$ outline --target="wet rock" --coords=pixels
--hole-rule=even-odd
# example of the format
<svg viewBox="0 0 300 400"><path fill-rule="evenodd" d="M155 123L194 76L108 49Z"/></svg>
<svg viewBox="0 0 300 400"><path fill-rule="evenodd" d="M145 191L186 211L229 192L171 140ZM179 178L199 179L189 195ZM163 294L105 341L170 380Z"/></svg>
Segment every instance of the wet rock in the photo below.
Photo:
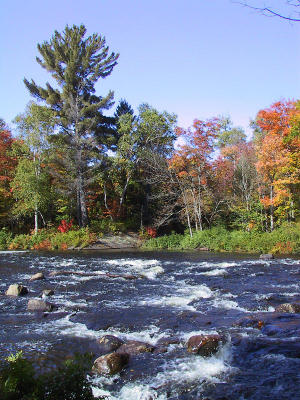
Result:
<svg viewBox="0 0 300 400"><path fill-rule="evenodd" d="M28 289L25 287L19 284L11 284L6 292L6 295L11 296L19 296L24 295L28 293Z"/></svg>
<svg viewBox="0 0 300 400"><path fill-rule="evenodd" d="M188 352L198 354L205 357L211 356L213 354L217 352L219 345L222 341L222 339L220 335L214 334L216 335L198 335L190 337L187 343L187 348Z"/></svg>
<svg viewBox="0 0 300 400"><path fill-rule="evenodd" d="M268 254L261 254L259 258L262 260L269 260L274 259L274 255L270 253Z"/></svg>
<svg viewBox="0 0 300 400"><path fill-rule="evenodd" d="M157 345L160 346L168 346L172 344L180 344L181 342L181 340L177 337L163 337L165 338L161 338L157 341Z"/></svg>
<svg viewBox="0 0 300 400"><path fill-rule="evenodd" d="M98 358L94 361L94 363L92 371L99 374L104 375L113 375L119 372L128 364L129 360L129 355L125 353L112 353L105 355Z"/></svg>
<svg viewBox="0 0 300 400"><path fill-rule="evenodd" d="M54 295L54 291L51 289L44 289L42 292L41 297L43 298L48 297Z"/></svg>
<svg viewBox="0 0 300 400"><path fill-rule="evenodd" d="M98 342L101 346L101 350L103 350L103 352L108 353L112 352L116 350L125 343L123 341L117 337L112 335L105 335L98 340Z"/></svg>
<svg viewBox="0 0 300 400"><path fill-rule="evenodd" d="M166 346L158 346L157 348L156 346L153 352L153 354L159 354L166 353L168 350Z"/></svg>
<svg viewBox="0 0 300 400"><path fill-rule="evenodd" d="M126 353L132 355L136 355L141 353L150 352L152 353L154 351L155 347L147 343L133 340L131 340L124 344L118 348L117 353Z"/></svg>
<svg viewBox="0 0 300 400"><path fill-rule="evenodd" d="M38 299L30 299L28 302L27 309L31 311L39 311L46 312L53 311L56 307L52 304L42 300Z"/></svg>
<svg viewBox="0 0 300 400"><path fill-rule="evenodd" d="M260 329L265 325L265 321L259 318L259 314L258 316L246 316L240 319L233 324L233 326L247 327L251 327L255 328Z"/></svg>
<svg viewBox="0 0 300 400"><path fill-rule="evenodd" d="M38 280L45 279L45 277L43 273L40 272L35 274L32 276L31 275L30 281L34 281Z"/></svg>
<svg viewBox="0 0 300 400"><path fill-rule="evenodd" d="M275 308L275 312L284 313L300 313L300 303L283 303L285 304L281 304Z"/></svg>

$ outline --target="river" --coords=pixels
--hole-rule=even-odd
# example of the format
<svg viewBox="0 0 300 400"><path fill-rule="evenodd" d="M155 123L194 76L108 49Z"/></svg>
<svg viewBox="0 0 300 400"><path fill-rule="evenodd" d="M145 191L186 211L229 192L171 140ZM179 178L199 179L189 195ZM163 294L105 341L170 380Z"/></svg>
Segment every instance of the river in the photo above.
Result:
<svg viewBox="0 0 300 400"><path fill-rule="evenodd" d="M25 355L37 361L45 359L52 365L77 352L92 352L96 357L100 355L97 339L107 334L115 335L124 340L140 340L156 346L164 338L177 338L162 352L144 353L131 357L128 367L119 374L111 377L91 376L94 394L112 400L196 399L227 400L300 399L300 314L279 313L274 310L280 304L300 301L300 260L296 258L285 258L263 261L257 256L187 252L119 251L48 253L24 252L0 252L0 301L1 313L0 348L1 358L22 348ZM226 338L216 354L206 358L186 352L186 342L189 336L201 334L219 333ZM49 300L57 306L57 310L50 313L27 312L28 299L40 296L43 289L53 289L55 293ZM16 297L5 296L8 285L19 282L28 288L29 292L26 296ZM30 282L30 277L37 272L43 272L47 279ZM54 276L48 276L54 270L62 272ZM123 279L130 275L133 279Z"/></svg>

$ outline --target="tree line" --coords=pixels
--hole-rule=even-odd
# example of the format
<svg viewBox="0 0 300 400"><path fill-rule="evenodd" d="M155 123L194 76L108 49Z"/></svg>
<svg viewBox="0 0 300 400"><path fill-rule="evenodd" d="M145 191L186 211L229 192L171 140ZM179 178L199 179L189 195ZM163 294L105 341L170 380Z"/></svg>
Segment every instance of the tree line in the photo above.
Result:
<svg viewBox="0 0 300 400"><path fill-rule="evenodd" d="M113 105L114 92L97 95L96 84L111 74L117 63L119 55L109 50L104 37L98 34L87 36L86 28L82 25L68 27L61 33L56 31L50 40L38 45L39 56L36 60L49 74L52 82L40 87L34 80L23 79L34 100L13 120L19 134L13 137L6 123L1 119L0 135L0 224L21 232L54 226L62 220L74 220L79 227L100 226L104 221L121 222L131 229L138 230L145 227L152 232L182 231L187 228L190 233L217 225L245 230L270 231L285 221L295 221L299 218L300 200L300 101L281 100L258 112L252 124L253 136L250 141L241 127L234 127L229 117L220 116L204 120L195 119L189 129L178 128L175 114L157 110L147 104L140 104L137 114L125 99L120 101L113 116L108 114Z"/></svg>

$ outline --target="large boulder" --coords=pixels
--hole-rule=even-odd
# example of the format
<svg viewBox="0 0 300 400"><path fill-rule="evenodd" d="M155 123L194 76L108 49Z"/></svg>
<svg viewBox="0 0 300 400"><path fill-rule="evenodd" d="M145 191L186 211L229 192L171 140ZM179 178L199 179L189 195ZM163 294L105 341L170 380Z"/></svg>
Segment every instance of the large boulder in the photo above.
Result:
<svg viewBox="0 0 300 400"><path fill-rule="evenodd" d="M34 281L38 280L45 279L45 277L43 273L40 272L35 274L32 276L31 275L30 281Z"/></svg>
<svg viewBox="0 0 300 400"><path fill-rule="evenodd" d="M98 340L98 342L100 345L103 352L108 353L112 352L116 350L125 343L124 342L124 341L115 336L111 335L105 335Z"/></svg>
<svg viewBox="0 0 300 400"><path fill-rule="evenodd" d="M126 353L132 355L136 355L141 353L150 352L152 353L154 351L155 347L147 343L139 341L131 340L121 346L117 349L117 353Z"/></svg>
<svg viewBox="0 0 300 400"><path fill-rule="evenodd" d="M275 308L275 312L284 313L300 313L300 303L284 303L279 305Z"/></svg>
<svg viewBox="0 0 300 400"><path fill-rule="evenodd" d="M94 364L92 370L94 372L103 375L113 375L118 373L119 372L128 364L129 360L129 355L125 353L111 353L106 355L105 355L98 358L94 361Z"/></svg>
<svg viewBox="0 0 300 400"><path fill-rule="evenodd" d="M53 311L56 307L52 304L42 300L38 299L30 299L28 302L27 309L30 311L37 311L48 312Z"/></svg>
<svg viewBox="0 0 300 400"><path fill-rule="evenodd" d="M212 335L197 335L190 337L187 343L187 348L188 352L198 354L204 357L208 357L217 352L220 343L222 343L222 338L219 334L216 334Z"/></svg>
<svg viewBox="0 0 300 400"><path fill-rule="evenodd" d="M6 295L13 296L19 296L24 295L28 293L28 289L25 287L19 284L11 284L6 292Z"/></svg>
<svg viewBox="0 0 300 400"><path fill-rule="evenodd" d="M269 260L274 259L274 255L270 253L268 254L261 254L259 258L262 260Z"/></svg>

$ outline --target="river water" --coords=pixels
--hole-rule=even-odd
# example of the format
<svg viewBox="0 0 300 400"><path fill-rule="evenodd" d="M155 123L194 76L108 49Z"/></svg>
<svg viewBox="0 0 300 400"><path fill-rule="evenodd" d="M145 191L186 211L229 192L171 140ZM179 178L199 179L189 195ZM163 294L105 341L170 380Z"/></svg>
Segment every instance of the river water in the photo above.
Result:
<svg viewBox="0 0 300 400"><path fill-rule="evenodd" d="M300 301L300 260L296 258L286 258L263 261L256 256L245 256L189 252L91 251L62 253L0 252L0 305L1 309L0 352L1 358L22 348L25 355L39 362L45 359L52 365L77 352L92 352L97 358L101 353L96 340L104 335L111 334L125 340L140 340L156 346L163 338L176 338L163 352L145 353L131 357L128 367L114 377L91 376L94 394L110 400L199 399L207 400L284 399L300 399L300 314L287 314L274 312L276 305ZM186 342L191 335L221 333L226 339L215 355L206 358L188 353L186 349ZM57 310L50 313L36 313L26 311L28 299L38 297L43 289L52 289L56 292L49 300L58 306ZM16 298L4 296L8 286L14 283L24 284L29 290L28 295ZM38 272L44 272L46 279L29 283L29 277ZM54 270L66 273L51 277L49 273ZM129 275L137 279L123 279Z"/></svg>

